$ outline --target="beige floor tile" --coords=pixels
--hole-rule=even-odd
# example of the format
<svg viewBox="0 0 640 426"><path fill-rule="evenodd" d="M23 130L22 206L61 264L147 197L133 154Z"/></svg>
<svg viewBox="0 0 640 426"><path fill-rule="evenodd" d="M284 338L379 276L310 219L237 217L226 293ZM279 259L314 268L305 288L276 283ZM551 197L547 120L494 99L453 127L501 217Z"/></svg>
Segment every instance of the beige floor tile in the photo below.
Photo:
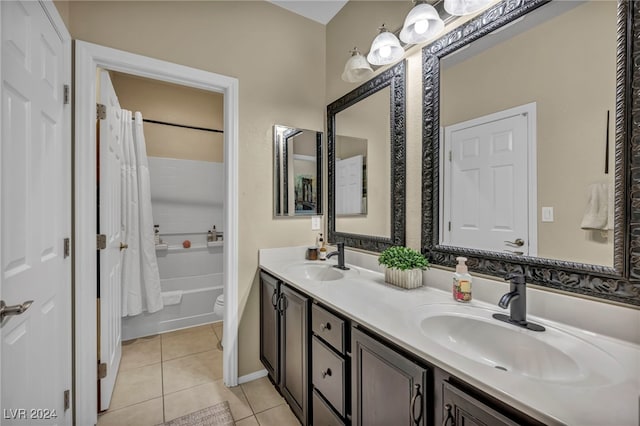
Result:
<svg viewBox="0 0 640 426"><path fill-rule="evenodd" d="M255 415L260 426L299 426L300 423L288 406L289 405L283 404L257 414Z"/></svg>
<svg viewBox="0 0 640 426"><path fill-rule="evenodd" d="M164 398L165 422L210 406L223 401L228 401L234 420L240 420L253 415L251 408L248 403L245 396L240 387L228 388L224 386L222 379L218 381L197 386L188 389L165 395Z"/></svg>
<svg viewBox="0 0 640 426"><path fill-rule="evenodd" d="M216 350L204 352L179 358L174 359L163 363L163 388L164 394L170 393L185 389L208 382L212 382L222 378L222 364L223 352Z"/></svg>
<svg viewBox="0 0 640 426"><path fill-rule="evenodd" d="M188 333L190 333L202 331L210 331L212 327L211 323L207 324L205 324L201 325L177 330L161 334L162 338L167 337Z"/></svg>
<svg viewBox="0 0 640 426"><path fill-rule="evenodd" d="M235 426L259 426L259 424L255 416L251 416L236 422L235 421Z"/></svg>
<svg viewBox="0 0 640 426"><path fill-rule="evenodd" d="M211 326L206 327L199 327L195 330L190 332L175 332L166 335L162 335L162 360L165 361L188 355L217 349L218 340Z"/></svg>
<svg viewBox="0 0 640 426"><path fill-rule="evenodd" d="M161 363L152 365L126 370L118 374L110 406L111 410L122 408L145 401L162 396L162 380Z"/></svg>
<svg viewBox="0 0 640 426"><path fill-rule="evenodd" d="M117 410L109 410L98 417L98 426L148 426L156 425L163 422L163 412L162 414L163 403L162 398L157 398Z"/></svg>
<svg viewBox="0 0 640 426"><path fill-rule="evenodd" d="M123 342L122 349L122 356L120 364L120 371L128 370L134 368L159 363L161 362L161 341L159 337L152 339L136 339L135 341Z"/></svg>
<svg viewBox="0 0 640 426"><path fill-rule="evenodd" d="M285 400L280 395L267 377L264 377L241 385L241 386L255 414L285 403Z"/></svg>
<svg viewBox="0 0 640 426"><path fill-rule="evenodd" d="M216 334L216 335L220 341L222 340L223 332L223 322L221 321L212 324L214 331Z"/></svg>

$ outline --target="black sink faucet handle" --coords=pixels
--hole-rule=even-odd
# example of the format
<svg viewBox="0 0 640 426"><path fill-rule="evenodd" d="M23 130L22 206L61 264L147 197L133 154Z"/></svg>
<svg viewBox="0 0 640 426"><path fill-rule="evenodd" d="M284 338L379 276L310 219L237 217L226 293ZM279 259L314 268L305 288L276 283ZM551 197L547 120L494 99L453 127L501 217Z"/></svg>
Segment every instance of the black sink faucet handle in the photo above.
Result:
<svg viewBox="0 0 640 426"><path fill-rule="evenodd" d="M513 273L507 273L504 278L505 281L510 281L514 284L524 284L526 283L524 274L516 272L511 272Z"/></svg>

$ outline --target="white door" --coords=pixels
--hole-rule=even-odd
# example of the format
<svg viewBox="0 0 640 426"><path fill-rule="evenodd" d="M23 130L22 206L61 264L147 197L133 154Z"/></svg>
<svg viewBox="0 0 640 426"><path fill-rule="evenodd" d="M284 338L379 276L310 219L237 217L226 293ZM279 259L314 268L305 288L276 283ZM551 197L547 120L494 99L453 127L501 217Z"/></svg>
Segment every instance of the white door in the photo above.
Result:
<svg viewBox="0 0 640 426"><path fill-rule="evenodd" d="M121 170L123 158L121 131L121 119L122 111L107 71L101 71L99 103L106 107L106 118L99 121L99 129L97 133L99 138L99 233L106 236L106 249L100 250L99 265L99 298L100 302L99 321L98 353L100 357L100 363L106 364L106 376L100 379L99 411L105 411L109 406L115 383L121 356L121 278L122 252L120 244L125 241L122 227Z"/></svg>
<svg viewBox="0 0 640 426"><path fill-rule="evenodd" d="M530 238L529 219L529 207L528 154L529 148L528 115L523 113L511 114L507 113L500 117L494 115L447 127L445 131L445 152L448 156L444 163L445 196L444 228L443 239L445 244L522 255L529 255Z"/></svg>
<svg viewBox="0 0 640 426"><path fill-rule="evenodd" d="M65 407L65 391L71 390L71 260L65 249L65 239L71 235L71 164L70 105L65 105L64 86L70 84L70 39L57 14L50 19L53 6L30 1L1 1L0 5L1 23L1 137L0 166L1 224L0 277L2 300L8 305L17 305L27 301L34 301L22 314L5 317L0 326L1 392L2 424L71 424L72 411Z"/></svg>
<svg viewBox="0 0 640 426"><path fill-rule="evenodd" d="M353 214L363 214L362 204L363 192L363 162L364 160L362 155L358 155L345 159L336 161L336 214L346 215Z"/></svg>

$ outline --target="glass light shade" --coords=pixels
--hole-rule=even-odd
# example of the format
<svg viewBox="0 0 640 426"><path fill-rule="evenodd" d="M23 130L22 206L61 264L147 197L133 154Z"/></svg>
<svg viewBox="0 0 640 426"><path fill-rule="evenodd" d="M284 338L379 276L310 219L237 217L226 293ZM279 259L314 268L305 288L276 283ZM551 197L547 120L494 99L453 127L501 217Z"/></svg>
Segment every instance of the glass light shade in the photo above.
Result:
<svg viewBox="0 0 640 426"><path fill-rule="evenodd" d="M444 0L444 7L445 11L451 15L456 16L461 16L471 14L476 12L482 9L491 3L491 0Z"/></svg>
<svg viewBox="0 0 640 426"><path fill-rule="evenodd" d="M405 20L404 25L400 33L400 39L407 44L416 44L424 42L438 35L444 30L445 24L438 14L435 8L429 4L423 3L417 5L410 11Z"/></svg>
<svg viewBox="0 0 640 426"><path fill-rule="evenodd" d="M367 56L368 62L374 65L385 65L393 63L402 58L404 54L404 49L402 48L398 39L393 33L390 33L384 26L380 28L380 32L372 43L370 52Z"/></svg>
<svg viewBox="0 0 640 426"><path fill-rule="evenodd" d="M352 55L346 63L342 76L343 81L351 83L355 83L363 81L371 75L373 74L373 70L363 55L359 52L357 48L353 48Z"/></svg>

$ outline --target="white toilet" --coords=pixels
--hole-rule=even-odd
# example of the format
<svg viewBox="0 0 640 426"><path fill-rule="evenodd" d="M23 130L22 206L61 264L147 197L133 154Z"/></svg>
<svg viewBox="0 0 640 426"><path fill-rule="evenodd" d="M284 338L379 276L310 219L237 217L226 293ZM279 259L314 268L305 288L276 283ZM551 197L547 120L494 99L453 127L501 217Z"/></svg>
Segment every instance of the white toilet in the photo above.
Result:
<svg viewBox="0 0 640 426"><path fill-rule="evenodd" d="M220 294L222 295L218 296L215 302L213 312L221 317L221 319L223 318L224 310L224 294Z"/></svg>

